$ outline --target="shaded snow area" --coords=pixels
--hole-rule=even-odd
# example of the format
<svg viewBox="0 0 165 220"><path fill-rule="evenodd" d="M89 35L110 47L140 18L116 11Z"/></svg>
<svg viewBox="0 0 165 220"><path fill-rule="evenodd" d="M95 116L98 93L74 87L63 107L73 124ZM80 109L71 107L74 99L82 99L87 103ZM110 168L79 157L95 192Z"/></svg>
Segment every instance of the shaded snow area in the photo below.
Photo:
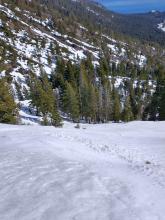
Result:
<svg viewBox="0 0 165 220"><path fill-rule="evenodd" d="M126 124L81 125L79 129L74 128L74 125L70 123L64 123L64 128L59 128L35 126L22 126L0 125L0 219L5 220L165 220L165 137L164 133L165 129L165 122L133 122Z"/></svg>

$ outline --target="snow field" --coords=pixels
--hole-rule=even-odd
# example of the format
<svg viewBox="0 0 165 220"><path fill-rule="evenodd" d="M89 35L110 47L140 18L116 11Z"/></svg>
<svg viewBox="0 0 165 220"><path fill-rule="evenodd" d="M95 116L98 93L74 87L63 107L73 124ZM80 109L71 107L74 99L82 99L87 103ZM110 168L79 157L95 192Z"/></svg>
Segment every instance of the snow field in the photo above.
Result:
<svg viewBox="0 0 165 220"><path fill-rule="evenodd" d="M140 220L164 220L165 212L165 165L164 161L165 155L165 139L164 134L165 126L165 122L137 122L116 124L92 125L81 124L80 129L75 129L73 124L64 122L64 128L59 128L35 126L22 126L0 125L0 215L0 219L7 220L68 220L72 219L77 220Z"/></svg>

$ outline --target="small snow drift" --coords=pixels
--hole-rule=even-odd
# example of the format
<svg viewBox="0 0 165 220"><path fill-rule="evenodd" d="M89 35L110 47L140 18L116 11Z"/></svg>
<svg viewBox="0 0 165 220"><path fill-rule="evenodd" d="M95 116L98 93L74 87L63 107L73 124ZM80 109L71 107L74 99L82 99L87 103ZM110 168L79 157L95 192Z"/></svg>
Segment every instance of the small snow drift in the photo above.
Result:
<svg viewBox="0 0 165 220"><path fill-rule="evenodd" d="M165 122L133 122L126 124L115 124L91 125L81 124L79 129L76 129L74 124L68 123L64 123L64 128L60 128L35 126L22 126L0 125L0 215L0 219L7 220L95 220L164 220L165 212L164 206L165 198L165 139L164 134L165 126Z"/></svg>

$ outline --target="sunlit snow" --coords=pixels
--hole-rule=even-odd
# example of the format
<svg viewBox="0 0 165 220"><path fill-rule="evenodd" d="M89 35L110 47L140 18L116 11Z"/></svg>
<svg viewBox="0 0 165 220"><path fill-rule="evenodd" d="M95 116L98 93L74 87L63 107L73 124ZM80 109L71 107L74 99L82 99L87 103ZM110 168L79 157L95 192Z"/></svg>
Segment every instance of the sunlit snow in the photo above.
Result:
<svg viewBox="0 0 165 220"><path fill-rule="evenodd" d="M164 134L165 126L165 122L134 122L126 124L122 123L118 124L113 123L101 125L91 125L81 124L79 129L74 128L75 124L65 123L64 128L60 128L35 126L22 126L0 125L0 219L5 220L110 220L164 220L165 212L164 206L165 202L165 138Z"/></svg>

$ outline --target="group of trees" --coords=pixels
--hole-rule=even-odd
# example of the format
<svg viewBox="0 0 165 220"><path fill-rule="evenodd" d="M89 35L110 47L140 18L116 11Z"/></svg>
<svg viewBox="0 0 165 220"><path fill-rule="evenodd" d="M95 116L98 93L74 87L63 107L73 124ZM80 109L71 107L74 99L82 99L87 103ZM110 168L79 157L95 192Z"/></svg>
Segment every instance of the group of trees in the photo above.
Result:
<svg viewBox="0 0 165 220"><path fill-rule="evenodd" d="M38 78L34 75L32 74L28 83L30 88L30 93L29 97L31 100L31 105L36 111L36 115L38 116L42 116L42 123L43 125L47 125L60 126L61 124L61 119L58 112L57 108L57 104L55 94L53 90L49 81L47 75L41 72L41 76Z"/></svg>
<svg viewBox="0 0 165 220"><path fill-rule="evenodd" d="M147 120L165 120L165 68L163 66L159 66L159 67L156 72L157 74L157 80L155 93L154 93L150 103L149 104L146 108L145 110L144 119Z"/></svg>
<svg viewBox="0 0 165 220"><path fill-rule="evenodd" d="M49 78L41 69L41 75L38 77L31 73L28 78L27 83L30 88L28 98L31 99L31 105L38 116L42 116L44 125L51 125L59 126L61 123L60 117L58 112L60 111L71 120L78 122L82 120L89 123L97 123L111 121L119 122L120 120L129 121L136 118L136 111L133 112L133 107L137 109L136 103L133 102L135 97L132 97L134 92L133 88L126 81L125 86L127 87L128 93L127 98L122 97L118 88L115 87L113 80L110 80L109 76L109 72L111 68L106 65L106 60L100 58L100 64L98 68L94 67L91 57L88 57L88 59L80 61L74 65L71 61L65 61L61 58L57 60L56 66L56 70ZM20 94L20 90L17 84L17 93ZM19 95L19 97L23 97Z"/></svg>
<svg viewBox="0 0 165 220"><path fill-rule="evenodd" d="M134 85L135 80L127 77L121 78L123 82L122 86L116 86L116 76L119 75L123 76L123 71L127 69L126 65L124 69L121 65L114 67L112 72L112 65L107 64L107 60L101 57L99 65L94 67L91 57L88 57L88 59L82 60L76 63L72 63L71 61L65 61L61 58L58 59L56 65L56 71L52 73L49 77L41 70L41 74L38 78L34 73L29 73L27 83L30 89L26 93L21 95L19 85L16 86L18 95L22 99L27 98L31 100L31 106L35 111L37 116L42 116L42 125L48 125L61 126L61 121L60 112L66 116L71 120L75 122L84 121L88 123L102 123L110 121L118 122L123 121L127 122L134 120L165 120L165 72L162 66L159 67L154 70L155 77L157 81L154 94L148 86L147 80L143 80L149 74L146 70L144 71L139 71L137 67L133 71L139 74L139 85ZM18 120L18 113L16 104L15 104L9 83L5 78L0 79L0 122L5 123L16 123ZM127 74L131 74L128 70Z"/></svg>
<svg viewBox="0 0 165 220"><path fill-rule="evenodd" d="M114 66L112 71L112 65L109 65L105 58L101 58L99 66L97 68L93 66L91 57L87 57L89 58L76 64L72 64L71 61L65 62L61 59L58 59L57 64L56 72L52 74L50 80L54 89L58 89L59 93L58 102L59 100L59 107L62 112L66 113L68 117L74 121L84 120L85 121L91 123L91 122L95 123L111 121L119 122L120 120L125 121L130 121L136 119L142 119L143 109L146 105L146 100L142 97L146 91L146 96L147 102L151 95L147 84L143 86L143 88L138 87L134 88L133 86L134 80L127 79L125 80L123 88L117 88L115 85L115 76L124 76L125 70L120 66ZM136 74L142 72L141 78L144 79L144 71L139 70L136 66ZM129 75L130 73L128 70L127 72Z"/></svg>

